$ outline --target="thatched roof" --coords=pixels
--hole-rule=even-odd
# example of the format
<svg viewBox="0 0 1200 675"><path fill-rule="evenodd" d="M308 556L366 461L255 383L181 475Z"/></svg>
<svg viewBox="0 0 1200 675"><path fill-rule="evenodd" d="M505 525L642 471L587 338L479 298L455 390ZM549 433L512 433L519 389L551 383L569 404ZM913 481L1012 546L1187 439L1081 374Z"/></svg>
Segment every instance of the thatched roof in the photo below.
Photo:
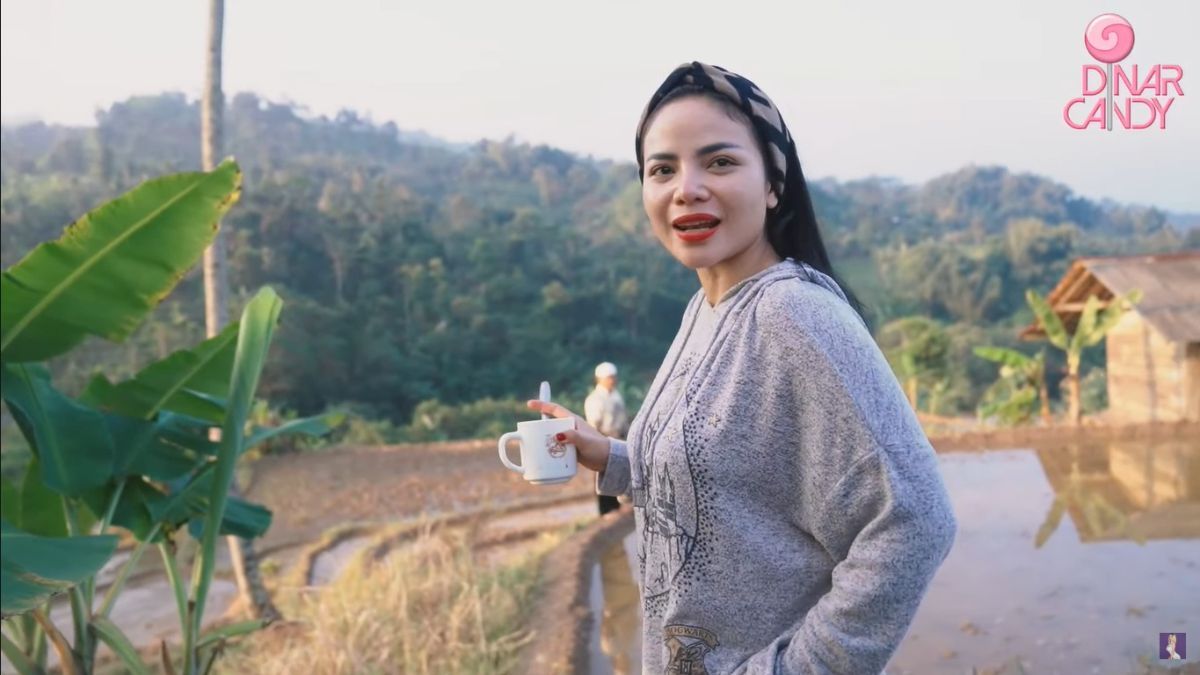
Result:
<svg viewBox="0 0 1200 675"><path fill-rule="evenodd" d="M1175 254L1084 258L1075 260L1061 280L1047 297L1047 301L1063 321L1068 331L1073 332L1088 297L1095 294L1104 307L1115 297L1140 288L1144 296L1134 309L1149 323L1169 340L1184 343L1200 341L1200 251L1188 251ZM1042 329L1034 321L1019 334L1022 339L1036 339L1045 338Z"/></svg>

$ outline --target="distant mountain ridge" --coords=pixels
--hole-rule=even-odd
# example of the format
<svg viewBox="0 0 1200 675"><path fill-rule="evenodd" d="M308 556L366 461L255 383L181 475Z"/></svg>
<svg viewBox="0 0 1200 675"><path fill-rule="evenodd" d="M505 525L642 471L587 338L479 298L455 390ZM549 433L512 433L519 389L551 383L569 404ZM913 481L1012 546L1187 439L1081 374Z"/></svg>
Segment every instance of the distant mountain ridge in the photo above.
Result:
<svg viewBox="0 0 1200 675"><path fill-rule="evenodd" d="M199 103L177 92L132 98L97 113L97 127L49 125L37 121L3 126L2 170L6 173L83 173L123 168L128 175L148 175L160 169L183 170L199 165ZM1078 197L1065 185L1039 175L1010 172L1002 166L967 166L914 186L891 177L872 176L846 181L823 178L810 181L824 206L843 200L868 197L885 201L875 207L894 210L888 220L927 216L933 225L976 225L992 231L1011 216L1032 215L1050 220L1075 222L1085 227L1097 212L1113 210L1152 211L1162 214L1163 221L1184 232L1200 226L1200 213L1168 212L1156 208ZM452 143L422 130L403 130L393 122L377 123L346 109L333 116L305 117L303 108L292 104L271 102L250 93L239 93L229 101L225 128L227 149L245 165L320 154L387 162L405 158L406 150L425 149L424 159L439 151L460 157L504 141L482 140L475 143ZM587 159L545 146L537 147L577 162L593 162L607 166L627 164L632 179L633 164ZM920 202L929 208L886 204L897 199ZM1038 201L1031 207L1013 199L1020 194Z"/></svg>
<svg viewBox="0 0 1200 675"><path fill-rule="evenodd" d="M1187 231L1200 229L1200 212L1167 212L1167 218L1169 223L1177 228L1181 231Z"/></svg>

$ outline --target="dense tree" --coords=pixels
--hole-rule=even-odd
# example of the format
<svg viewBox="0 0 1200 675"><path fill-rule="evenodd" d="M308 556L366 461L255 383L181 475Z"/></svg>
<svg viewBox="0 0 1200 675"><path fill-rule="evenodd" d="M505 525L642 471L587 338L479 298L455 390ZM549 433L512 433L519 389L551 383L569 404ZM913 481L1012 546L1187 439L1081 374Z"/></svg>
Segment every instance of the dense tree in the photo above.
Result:
<svg viewBox="0 0 1200 675"><path fill-rule="evenodd" d="M339 404L405 425L423 400L449 405L532 396L541 380L551 380L556 392L582 399L596 361L611 360L622 366L624 387L643 388L665 353L697 278L664 252L646 226L634 164L582 158L557 149L500 139L458 146L345 111L331 117L311 117L301 108L240 93L225 108L224 151L237 157L246 172L242 199L223 225L230 238L230 312L238 312L250 289L270 283L289 301L260 390L276 404L306 414ZM1014 347L1016 327L1033 319L1023 299L1026 287L1048 292L1073 256L1179 250L1189 241L1159 210L1090 201L1047 179L994 167L968 167L917 186L882 178L812 181L813 198L836 266L865 301L875 327L918 314L944 325L945 378L920 387L947 411L973 411L995 368L970 353L979 344ZM70 218L153 174L199 166L200 105L179 94L123 101L98 114L95 128L30 125L3 129L0 241L7 267L44 239L54 238ZM126 348L87 344L53 367L66 388L78 387L99 363L118 376L135 370L134 354L160 353L196 341L203 318L200 279L190 275Z"/></svg>
<svg viewBox="0 0 1200 675"><path fill-rule="evenodd" d="M921 392L925 391L926 409L930 412L936 412L937 403L934 399L948 387L950 364L948 357L950 346L949 337L943 327L935 321L919 316L895 320L882 327L878 335L879 344L900 379L913 410L920 410L922 399Z"/></svg>

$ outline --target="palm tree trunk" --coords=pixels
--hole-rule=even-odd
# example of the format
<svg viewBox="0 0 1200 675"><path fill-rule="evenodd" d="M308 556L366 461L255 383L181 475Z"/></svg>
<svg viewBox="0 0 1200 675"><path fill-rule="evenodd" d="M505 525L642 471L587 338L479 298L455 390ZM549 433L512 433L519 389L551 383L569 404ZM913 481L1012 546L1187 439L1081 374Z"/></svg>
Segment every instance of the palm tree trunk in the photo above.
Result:
<svg viewBox="0 0 1200 675"><path fill-rule="evenodd" d="M1068 418L1072 425L1080 426L1082 414L1081 405L1080 380L1079 376L1081 356L1081 349L1068 350L1067 359L1067 364L1068 406Z"/></svg>
<svg viewBox="0 0 1200 675"><path fill-rule="evenodd" d="M1034 373L1040 404L1040 414L1044 426L1049 426L1052 422L1049 400L1048 386L1047 384L1045 366L1045 352L1044 348L1038 355L1035 360L1036 366Z"/></svg>
<svg viewBox="0 0 1200 675"><path fill-rule="evenodd" d="M1044 425L1049 426L1051 422L1051 413L1049 405L1049 397L1048 390L1044 377L1039 382L1039 386L1038 390L1039 394L1041 415Z"/></svg>
<svg viewBox="0 0 1200 675"><path fill-rule="evenodd" d="M222 72L223 0L210 0L210 28L206 69L206 84L202 105L202 169L210 172L215 168L223 139L223 97L221 79ZM226 323L228 314L226 293L225 240L223 230L218 227L213 242L205 252L203 264L205 299L206 333L210 337L216 335Z"/></svg>
<svg viewBox="0 0 1200 675"><path fill-rule="evenodd" d="M223 130L222 53L224 0L210 0L210 27L206 66L206 83L202 107L202 168L206 171L214 170L221 152ZM231 536L226 538L230 549L232 565L243 604L255 618L279 619L279 614L263 584L252 542ZM219 227L213 242L205 252L203 264L205 296L206 334L211 337L219 333L227 322L228 311L227 298L225 236Z"/></svg>

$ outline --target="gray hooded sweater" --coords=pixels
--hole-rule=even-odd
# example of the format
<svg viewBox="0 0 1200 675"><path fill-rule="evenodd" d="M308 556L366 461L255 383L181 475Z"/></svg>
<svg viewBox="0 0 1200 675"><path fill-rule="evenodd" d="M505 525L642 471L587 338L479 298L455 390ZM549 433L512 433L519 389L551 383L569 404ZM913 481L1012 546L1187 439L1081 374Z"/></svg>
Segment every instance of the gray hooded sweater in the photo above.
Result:
<svg viewBox="0 0 1200 675"><path fill-rule="evenodd" d="M646 674L753 673L879 674L904 636L933 575L953 545L956 522L930 446L890 368L866 328L832 278L789 258L733 286L713 308L700 290L689 302L680 328L624 442L613 438L606 470L597 475L597 493L631 496L635 510L639 584L643 606L643 669Z"/></svg>

